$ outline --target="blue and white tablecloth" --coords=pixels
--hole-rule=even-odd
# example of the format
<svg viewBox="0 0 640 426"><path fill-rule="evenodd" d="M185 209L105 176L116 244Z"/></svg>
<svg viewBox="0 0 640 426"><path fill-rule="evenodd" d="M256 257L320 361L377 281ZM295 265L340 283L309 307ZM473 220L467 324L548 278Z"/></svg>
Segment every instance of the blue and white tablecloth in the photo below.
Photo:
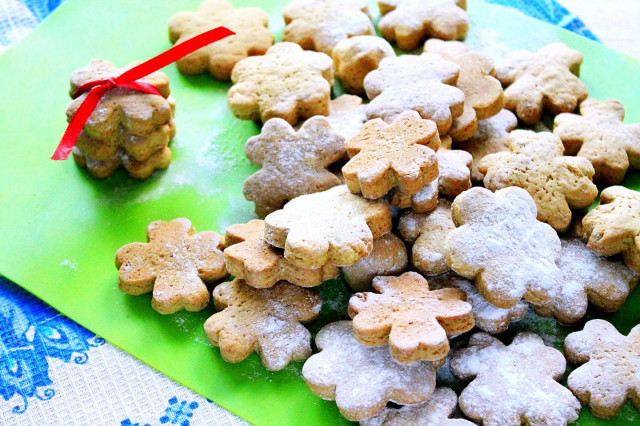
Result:
<svg viewBox="0 0 640 426"><path fill-rule="evenodd" d="M111 345L62 315L6 279L0 277L0 397L0 425L49 424L102 424L132 426L171 424L185 426L201 424L234 425L247 423L238 418ZM64 0L0 0L0 52L26 35ZM485 0L492 3L514 7L535 18L555 24L592 39L597 40L581 21L554 0Z"/></svg>

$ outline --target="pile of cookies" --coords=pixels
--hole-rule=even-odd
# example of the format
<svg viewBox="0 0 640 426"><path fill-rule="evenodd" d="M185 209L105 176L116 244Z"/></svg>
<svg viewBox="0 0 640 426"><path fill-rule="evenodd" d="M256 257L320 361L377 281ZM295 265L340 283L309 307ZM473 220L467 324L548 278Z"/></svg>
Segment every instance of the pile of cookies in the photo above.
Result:
<svg viewBox="0 0 640 426"><path fill-rule="evenodd" d="M152 293L152 307L161 314L205 309L210 299L207 284L212 284L216 313L203 324L208 338L227 362L240 362L256 351L267 370L281 370L293 361L305 362L301 372L312 393L335 402L345 418L367 425L473 423L452 418L458 405L465 418L487 424L564 424L576 421L583 403L598 417L611 418L630 399L640 410L640 325L624 336L605 320L592 320L566 338L564 355L533 333L520 333L507 345L496 337L530 312L573 326L583 320L589 306L608 313L619 310L636 285L640 274L640 192L611 185L602 191L599 206L587 213L600 192L595 184L620 185L628 169L640 169L640 124L623 124L624 108L619 102L588 99L588 90L578 77L582 54L558 42L534 52L515 51L497 65L488 54L470 50L461 41L469 28L463 0L379 0L378 38L365 0L296 0L284 9L284 40L274 44L266 13L256 8L235 8L223 0L205 0L198 11L180 13L169 20L170 41L179 43L218 25L226 25L238 35L197 51L177 63L184 74L210 73L216 79L231 81L227 105L238 119L263 121L261 132L246 142L246 156L261 169L246 179L243 192L260 218L228 227L223 237L212 231L196 232L187 218L149 224L148 243L131 243L117 251L120 290L133 295ZM144 177L170 161L168 142L174 132L167 80L160 77L148 79L165 97L114 90L97 108L79 140L75 159L97 176L107 176L121 163L133 177ZM342 320L325 325L314 338L304 325L318 318L323 301L317 286L341 275L354 292ZM452 389L435 386L438 369L447 369L467 385L459 396ZM72 81L106 76L118 72L102 61L72 75ZM543 114L555 118L552 132L515 129L539 123ZM470 331L466 347L451 349L450 339ZM566 371L566 360L578 366L568 377L568 389L558 382ZM348 93L331 100L334 77ZM391 43L406 51L425 45L423 53L397 55Z"/></svg>

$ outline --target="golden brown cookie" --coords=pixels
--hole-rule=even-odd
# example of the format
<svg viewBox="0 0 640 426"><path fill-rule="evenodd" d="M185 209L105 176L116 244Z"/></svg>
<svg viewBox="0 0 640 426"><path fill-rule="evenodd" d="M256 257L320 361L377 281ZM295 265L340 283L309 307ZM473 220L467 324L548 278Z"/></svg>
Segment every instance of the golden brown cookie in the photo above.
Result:
<svg viewBox="0 0 640 426"><path fill-rule="evenodd" d="M590 206L598 195L598 190L592 181L594 170L588 160L578 157L563 156L564 148L560 139L551 133L546 132L540 133L523 130L516 130L511 132L508 138L510 152L499 152L485 156L478 165L479 172L484 174L484 184L487 189L496 190L511 186L518 186L528 191L536 203L538 211L538 220L548 223L558 232L563 232L569 228L572 216L572 209L582 209Z"/></svg>
<svg viewBox="0 0 640 426"><path fill-rule="evenodd" d="M123 292L133 295L142 295L153 291L152 304L153 309L162 314L170 314L183 309L190 311L199 311L205 308L209 301L209 291L204 283L212 283L224 279L227 275L223 258L221 237L213 231L206 231L197 233L188 219L181 218L167 222L159 221L151 222L147 228L148 243L130 243L120 248L116 254L116 266L119 270L119 287Z"/></svg>
<svg viewBox="0 0 640 426"><path fill-rule="evenodd" d="M452 373L462 381L472 381L462 392L459 399L459 404L462 411L471 420L488 425L518 426L522 424L535 425L564 425L577 420L580 410L580 404L570 391L557 382L562 376L566 367L566 362L561 352L545 345L540 337L532 333L521 333L516 336L511 344L506 346L496 338L484 333L476 333L471 337L468 347L455 352L451 358L450 364Z"/></svg>
<svg viewBox="0 0 640 426"><path fill-rule="evenodd" d="M436 158L438 163L439 173L438 179L439 185L439 194L443 196L455 197L472 186L470 175L473 158L467 151L459 150L439 149L436 154Z"/></svg>
<svg viewBox="0 0 640 426"><path fill-rule="evenodd" d="M349 190L366 198L375 199L382 197L395 187L407 194L412 195L417 193L427 184L437 178L438 168L434 150L438 149L440 142L436 126L432 121L422 119L415 111L408 111L398 116L390 125L379 119L367 121L361 131L347 142L347 151L351 159L343 166L342 171Z"/></svg>
<svg viewBox="0 0 640 426"><path fill-rule="evenodd" d="M283 11L283 15L286 26L284 30L283 41L296 43L306 50L313 50L331 55L334 48L339 42L355 36L375 35L375 30L368 14L367 0L298 0L287 5Z"/></svg>
<svg viewBox="0 0 640 426"><path fill-rule="evenodd" d="M573 112L581 101L587 98L588 90L578 77L580 68L583 58L581 52L568 48L564 43L552 43L541 48L535 53L520 51L513 51L497 69L497 75L503 86L507 86L504 93L505 99L505 108L515 112L520 120L527 124L532 124L540 120L544 109L555 115L565 112Z"/></svg>
<svg viewBox="0 0 640 426"><path fill-rule="evenodd" d="M322 298L313 291L282 281L268 289L257 289L246 284L243 280L235 279L218 285L213 292L215 307L218 312L210 317L204 324L205 332L211 344L220 348L220 353L225 361L235 363L243 361L254 351L260 355L261 361L267 370L274 371L283 369L292 361L303 361L311 355L311 333L301 324L315 320L321 310Z"/></svg>
<svg viewBox="0 0 640 426"><path fill-rule="evenodd" d="M623 124L625 113L624 106L616 100L600 101L593 99L588 99L580 104L580 115L572 114L561 114L555 117L553 132L562 139L567 155L577 155L588 159L592 164L595 170L594 181L599 181L609 185L621 183L628 169L640 169L640 124Z"/></svg>
<svg viewBox="0 0 640 426"><path fill-rule="evenodd" d="M347 92L360 95L365 94L364 83L364 79L369 72L378 68L380 62L383 58L395 56L395 52L389 43L382 38L372 35L364 35L350 38L339 42L334 48L332 54L334 65L335 76L341 81L342 85Z"/></svg>
<svg viewBox="0 0 640 426"><path fill-rule="evenodd" d="M288 201L301 195L323 191L340 184L340 180L326 168L346 155L345 139L333 131L327 119L321 116L315 116L306 121L297 132L284 120L277 118L271 119L265 123L260 134L249 139L244 149L249 161L262 167L260 170L248 177L244 184L243 192L246 199L255 203L256 214L260 217L264 217L270 213L281 208Z"/></svg>
<svg viewBox="0 0 640 426"><path fill-rule="evenodd" d="M145 179L157 168L167 168L171 160L171 152L168 146L169 142L175 135L175 125L173 120L175 104L170 95L168 76L160 72L154 72L138 81L152 85L160 92L161 96L136 91L132 89L122 88L113 89L106 92L85 124L73 150L74 159L80 167L86 167L91 175L97 178L103 178L112 175L121 164L133 178ZM88 67L74 71L70 78L71 85L70 92L72 96L80 86L91 81L107 79L118 75L137 64L133 63L123 69L117 69L110 62L99 60L92 60ZM66 111L68 122L72 119L78 109L87 97L87 93L83 93L70 103Z"/></svg>
<svg viewBox="0 0 640 426"><path fill-rule="evenodd" d="M354 336L359 342L369 346L388 345L392 358L403 364L410 364L420 361L439 361L446 357L449 351L449 343L448 336L459 334L471 330L474 325L471 305L465 302L467 297L463 291L449 288L431 291L427 281L420 275L414 272L407 272L398 277L389 277L381 276L374 278L372 285L375 292L357 293L350 299L348 312L353 319Z"/></svg>
<svg viewBox="0 0 640 426"><path fill-rule="evenodd" d="M389 200L392 205L398 208L403 209L411 208L415 213L426 213L435 209L438 204L438 179L435 179L423 187L417 194L411 195L405 193L394 188L389 193Z"/></svg>
<svg viewBox="0 0 640 426"><path fill-rule="evenodd" d="M367 291L371 290L371 284L373 279L377 276L397 275L405 271L408 264L408 256L406 247L401 239L394 234L390 232L373 241L373 247L369 255L350 266L341 267L346 283L355 291Z"/></svg>
<svg viewBox="0 0 640 426"><path fill-rule="evenodd" d="M176 61L177 66L179 71L185 74L200 74L207 71L215 78L219 80L228 81L235 64L246 57L265 54L274 41L274 37L268 28L268 16L263 10L253 7L235 9L232 4L223 0L204 0L196 12L180 12L172 16L169 21L169 38L172 43L179 44L200 34L217 27L223 26L235 32L234 36L210 44L195 51Z"/></svg>
<svg viewBox="0 0 640 426"><path fill-rule="evenodd" d="M374 416L383 411L388 401L400 404L412 405L426 402L434 392L435 387L436 369L431 363L421 362L410 365L399 364L391 356L387 347L370 347L360 344L353 336L351 321L339 321L327 325L320 330L315 339L316 345L320 352L311 356L305 363L302 370L302 376L313 393L326 400L335 400L342 415L352 421L363 420Z"/></svg>
<svg viewBox="0 0 640 426"><path fill-rule="evenodd" d="M339 269L330 263L315 269L297 267L285 259L282 251L269 245L264 239L264 220L252 220L245 224L237 224L229 226L226 231L224 257L226 266L229 273L237 278L245 280L248 285L258 288L266 288L271 287L282 280L304 287L311 287L319 285L324 281L339 276Z"/></svg>
<svg viewBox="0 0 640 426"><path fill-rule="evenodd" d="M333 83L333 63L329 56L319 52L303 51L301 47L294 43L277 43L269 49L265 55L246 58L237 63L232 72L231 79L234 84L229 91L227 98L230 109L237 118L249 120L262 120L263 123L274 117L281 118L293 125L301 119L309 118L315 115L329 115L330 90Z"/></svg>
<svg viewBox="0 0 640 426"><path fill-rule="evenodd" d="M523 298L535 305L549 305L562 287L562 275L556 264L560 257L561 245L558 235L550 226L536 219L537 210L534 200L524 189L511 187L492 192L486 189L474 187L458 196L452 204L452 218L457 227L448 234L445 243L445 258L449 266L457 273L474 281L480 293L488 302L498 307L508 309L516 305Z"/></svg>
<svg viewBox="0 0 640 426"><path fill-rule="evenodd" d="M284 248L284 257L297 266L308 268L318 268L329 262L335 265L346 266L353 264L370 253L374 239L383 235L390 231L392 226L390 208L385 200L368 200L349 192L345 184L322 192L301 196L287 203L283 209L272 213L265 218L265 240L274 247Z"/></svg>
<svg viewBox="0 0 640 426"><path fill-rule="evenodd" d="M601 193L599 206L592 210L582 219L582 235L587 242L587 248L602 256L611 256L615 254L622 253L626 265L632 270L640 274L640 192L620 186L614 186L606 189Z"/></svg>
<svg viewBox="0 0 640 426"><path fill-rule="evenodd" d="M634 327L627 336L620 334L613 325L603 320L596 319L590 321L585 324L584 330L569 334L565 341L565 354L569 362L583 365L572 371L568 378L568 387L584 405L588 405L595 416L601 418L608 419L616 415L622 408L628 399L640 410L640 326Z"/></svg>
<svg viewBox="0 0 640 426"><path fill-rule="evenodd" d="M380 12L383 16L379 22L379 27L382 34L386 39L397 44L400 49L411 50L419 46L426 38L431 37L447 40L456 40L464 38L467 33L469 24L466 10L466 0L378 0Z"/></svg>

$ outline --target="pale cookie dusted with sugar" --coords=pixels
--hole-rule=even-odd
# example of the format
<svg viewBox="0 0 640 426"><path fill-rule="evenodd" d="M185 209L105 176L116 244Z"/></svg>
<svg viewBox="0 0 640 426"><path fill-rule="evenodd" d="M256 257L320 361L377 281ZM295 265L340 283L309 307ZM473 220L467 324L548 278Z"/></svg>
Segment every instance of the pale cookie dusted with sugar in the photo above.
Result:
<svg viewBox="0 0 640 426"><path fill-rule="evenodd" d="M437 426L473 426L473 423L463 419L452 419L457 406L457 395L451 388L440 387L435 389L434 393L426 403L413 406L405 406L398 408L391 408L387 407L379 414L369 419L360 422L360 426L401 426L414 425Z"/></svg>
<svg viewBox="0 0 640 426"><path fill-rule="evenodd" d="M389 232L373 241L373 247L369 255L350 266L341 267L346 282L354 291L367 291L371 290L371 284L374 278L378 276L387 276L400 274L406 270L408 263L408 253L403 241L393 233Z"/></svg>
<svg viewBox="0 0 640 426"><path fill-rule="evenodd" d="M583 209L589 207L598 195L598 190L592 181L594 170L588 160L578 157L563 156L564 148L560 138L548 132L536 133L532 131L513 130L508 137L510 152L499 152L485 156L478 165L478 170L484 174L484 184L487 189L496 190L511 186L520 187L528 191L536 203L538 211L538 220L548 223L558 232L564 232L571 225L572 209Z"/></svg>
<svg viewBox="0 0 640 426"><path fill-rule="evenodd" d="M259 8L252 7L236 9L232 4L223 0L204 0L196 12L180 12L172 16L169 21L169 38L172 43L179 44L209 30L223 26L236 33L232 36L212 43L193 52L176 61L177 69L184 74L200 74L207 71L216 79L226 81L230 79L232 71L237 62L249 56L262 55L274 44L274 37L268 28L268 14Z"/></svg>
<svg viewBox="0 0 640 426"><path fill-rule="evenodd" d="M313 291L282 281L270 288L257 289L248 285L243 280L235 279L218 285L212 293L217 312L204 323L205 332L211 344L220 348L220 353L225 361L235 363L243 361L254 351L258 353L265 368L270 371L277 371L283 369L292 361L303 361L311 355L311 334L301 323L313 321L319 315L322 303L321 297Z"/></svg>
<svg viewBox="0 0 640 426"><path fill-rule="evenodd" d="M451 201L444 199L440 199L436 208L432 211L424 214L413 211L404 212L399 221L398 231L403 239L408 243L412 244L411 265L418 271L426 275L435 275L445 272L450 269L445 259L445 241L447 236L455 227L451 214Z"/></svg>
<svg viewBox="0 0 640 426"><path fill-rule="evenodd" d="M555 115L562 113L573 112L581 101L587 98L588 90L582 81L578 77L580 68L583 58L581 52L568 48L564 43L552 43L541 48L535 53L524 51L515 51L508 55L504 63L497 67L497 75L503 86L507 86L504 93L505 99L505 108L515 112L520 120L526 124L533 124L540 120L544 109Z"/></svg>
<svg viewBox="0 0 640 426"><path fill-rule="evenodd" d="M246 199L255 203L256 214L261 217L281 208L288 201L301 195L323 191L340 184L340 180L326 168L346 155L345 139L333 131L327 119L321 116L315 116L306 121L297 132L284 120L277 118L271 119L265 123L260 134L249 139L244 149L249 161L263 167L244 181L243 193Z"/></svg>
<svg viewBox="0 0 640 426"><path fill-rule="evenodd" d="M594 99L588 99L580 104L580 115L572 114L561 114L555 117L553 132L562 139L567 155L577 155L588 159L592 164L595 170L594 180L609 184L618 184L622 182L628 169L640 169L640 123L632 124L624 124L625 109L621 103L615 100L601 101Z"/></svg>
<svg viewBox="0 0 640 426"><path fill-rule="evenodd" d="M386 234L392 228L390 208L385 200L367 200L357 195L351 194L345 184L322 192L301 196L287 203L283 209L270 214L265 219L265 240L273 246L284 249L284 257L297 266L308 268L321 267L329 262L335 265L346 266L353 264L370 253L374 239Z"/></svg>
<svg viewBox="0 0 640 426"><path fill-rule="evenodd" d="M588 405L595 416L606 419L613 417L620 411L628 399L640 410L640 325L633 328L627 336L620 334L613 325L603 320L596 319L586 323L583 331L575 332L568 335L565 341L565 354L569 362L576 364L583 364L572 372L568 378L568 387L578 398L583 404Z"/></svg>
<svg viewBox="0 0 640 426"><path fill-rule="evenodd" d="M428 401L435 389L436 369L431 363L422 362L409 365L398 364L391 356L387 347L370 347L362 345L354 338L351 321L339 321L327 325L320 330L315 339L316 345L320 352L311 356L305 363L302 370L302 376L313 393L326 400L335 400L342 415L352 421L368 419L382 412L389 401L407 405L419 404Z"/></svg>
<svg viewBox="0 0 640 426"><path fill-rule="evenodd" d="M445 243L445 258L448 265L457 273L474 281L481 295L494 306L507 309L515 306L523 298L535 305L550 304L562 287L562 276L557 264L561 251L561 244L557 233L548 225L536 219L537 210L534 200L524 189L511 187L492 192L486 189L475 187L459 195L452 204L452 218L457 227L448 234Z"/></svg>
<svg viewBox="0 0 640 426"><path fill-rule="evenodd" d="M364 83L364 79L369 72L378 68L380 62L383 58L395 56L395 52L389 43L382 38L372 35L364 35L350 38L339 42L334 48L332 54L335 76L341 81L342 85L347 92L360 95L365 94Z"/></svg>
<svg viewBox="0 0 640 426"><path fill-rule="evenodd" d="M379 22L379 28L384 38L395 43L403 50L411 50L419 46L426 38L431 37L447 40L456 40L464 38L467 33L469 25L466 9L466 0L378 0L380 12L383 16Z"/></svg>
<svg viewBox="0 0 640 426"><path fill-rule="evenodd" d="M439 194L443 196L455 197L472 186L471 179L471 167L473 159L471 155L467 151L459 150L439 149L436 153L436 158L438 163L439 173L438 179L439 185Z"/></svg>
<svg viewBox="0 0 640 426"><path fill-rule="evenodd" d="M566 367L566 362L561 352L545 345L540 337L532 333L521 333L516 336L511 344L506 346L496 338L484 333L476 333L470 339L468 347L455 352L451 358L450 364L452 373L462 381L472 381L462 392L458 402L463 413L472 420L488 425L518 426L522 424L535 425L564 425L578 419L580 404L570 391L557 382L562 376Z"/></svg>
<svg viewBox="0 0 640 426"><path fill-rule="evenodd" d="M442 274L429 278L430 288L435 290L445 288L457 288L465 292L467 297L467 301L472 307L475 326L481 330L491 334L498 334L506 331L511 323L524 319L528 312L529 306L527 302L523 301L518 302L514 307L507 309L499 308L492 305L482 297L473 283L467 279L463 278L452 272Z"/></svg>
<svg viewBox="0 0 640 426"><path fill-rule="evenodd" d="M400 209L405 209L410 208L417 213L426 213L435 209L438 204L438 190L439 184L438 179L435 179L426 185L417 193L413 195L410 195L396 189L392 189L389 193L389 200L392 205Z"/></svg>
<svg viewBox="0 0 640 426"><path fill-rule="evenodd" d="M362 100L359 96L349 95L346 94L332 100L330 104L330 112L327 118L333 131L343 136L346 141L358 134L367 120L366 115L366 105L362 105Z"/></svg>
<svg viewBox="0 0 640 426"><path fill-rule="evenodd" d="M283 41L296 43L306 50L314 50L331 55L334 48L338 43L351 37L367 35L375 35L375 30L368 14L367 0L297 0L286 6L282 13L285 21L286 26L284 30Z"/></svg>
<svg viewBox="0 0 640 426"><path fill-rule="evenodd" d="M258 288L266 288L271 287L279 281L283 280L302 287L311 287L319 285L324 281L339 276L339 271L337 267L329 263L316 269L298 267L285 259L281 250L273 247L264 240L264 220L252 220L245 224L237 224L229 226L226 231L224 257L226 266L229 273L237 278L245 280L248 285Z"/></svg>
<svg viewBox="0 0 640 426"><path fill-rule="evenodd" d="M342 171L349 190L366 198L375 199L385 196L394 187L407 194L412 195L417 193L438 176L438 168L435 151L439 148L440 140L436 126L432 121L422 119L415 111L408 111L398 116L390 125L379 119L367 121L361 131L347 142L347 152L351 159L343 166Z"/></svg>
<svg viewBox="0 0 640 426"><path fill-rule="evenodd" d="M640 192L620 186L614 186L605 189L600 196L600 205L591 211L583 218L582 225L583 238L587 241L587 248L602 256L610 256L621 253L627 266L636 273L640 274Z"/></svg>
<svg viewBox="0 0 640 426"><path fill-rule="evenodd" d="M357 293L350 299L348 311L353 320L354 337L360 342L368 346L388 345L392 358L403 364L410 364L420 361L439 361L446 357L449 351L449 343L448 336L459 334L471 330L474 325L471 305L466 302L466 296L463 291L451 288L436 290L430 290L428 282L416 272L407 272L398 277L382 276L374 278L372 285L375 292Z"/></svg>
<svg viewBox="0 0 640 426"><path fill-rule="evenodd" d="M123 292L133 295L140 295L153 292L152 303L153 309L162 314L171 314L183 309L190 311L199 311L205 308L209 301L209 292L206 285L224 279L227 275L222 250L223 244L220 236L211 230L197 233L188 219L180 218L169 222L159 221L151 222L147 228L148 243L130 243L120 248L116 254L116 266L119 270L119 287Z"/></svg>
<svg viewBox="0 0 640 426"><path fill-rule="evenodd" d="M471 180L475 183L481 183L485 175L478 170L478 165L484 156L494 153L504 151L509 151L508 138L509 133L517 127L517 118L511 111L504 109L492 117L483 120L479 120L477 130L473 137L463 142L457 144L456 148L469 152L473 158L473 162L471 168Z"/></svg>
<svg viewBox="0 0 640 426"><path fill-rule="evenodd" d="M265 55L246 58L237 63L232 72L231 79L234 84L230 89L227 96L228 104L233 114L238 118L248 120L262 120L263 123L272 118L280 118L293 125L301 119L309 118L315 115L328 115L331 89L333 82L333 63L329 56L319 52L303 51L301 47L294 43L277 43L269 49Z"/></svg>

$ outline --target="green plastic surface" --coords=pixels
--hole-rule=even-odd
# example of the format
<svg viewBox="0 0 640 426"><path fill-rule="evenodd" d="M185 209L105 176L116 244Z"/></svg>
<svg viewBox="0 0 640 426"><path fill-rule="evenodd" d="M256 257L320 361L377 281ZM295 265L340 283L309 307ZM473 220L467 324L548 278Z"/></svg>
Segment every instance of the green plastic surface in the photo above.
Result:
<svg viewBox="0 0 640 426"><path fill-rule="evenodd" d="M332 401L323 401L309 391L300 376L301 363L277 373L266 372L255 355L237 365L223 362L217 349L208 344L201 325L214 310L162 316L151 310L149 296L131 297L118 291L114 255L119 246L144 239L148 222L189 216L197 229L223 231L229 225L253 218L253 206L242 197L243 180L256 169L244 157L244 142L260 130L256 123L235 119L226 106L226 92L231 85L215 81L209 76L182 76L173 65L164 69L171 79L172 92L177 104L177 135L172 144L174 159L169 169L141 182L130 179L121 171L107 180L95 181L70 161L58 162L48 160L65 128L69 74L95 58L107 59L122 67L132 61L147 59L169 48L166 22L175 11L196 9L199 0L168 1L68 0L30 36L0 56L0 127L5 136L0 148L3 165L0 170L0 272L77 322L164 373L251 422L262 425L317 424L345 423ZM558 39L583 52L585 59L581 75L594 98L622 100L627 110L627 122L640 122L640 62L580 37L512 11L473 0L469 1L471 23L468 43L483 50L503 53L513 48L535 48ZM327 298L321 318L310 327L315 333L323 323L342 317L349 294L340 279L322 285L319 290ZM563 338L570 330L533 316L510 330L528 329L541 333L548 342L561 349ZM637 291L616 315L595 315L611 320L624 334L640 321L640 297ZM279 13L288 1L247 0L234 3L261 6L271 14L271 29L280 35L284 24ZM640 416L629 404L610 424L640 423ZM640 172L630 173L624 185L640 190ZM601 424L585 408L578 424Z"/></svg>

